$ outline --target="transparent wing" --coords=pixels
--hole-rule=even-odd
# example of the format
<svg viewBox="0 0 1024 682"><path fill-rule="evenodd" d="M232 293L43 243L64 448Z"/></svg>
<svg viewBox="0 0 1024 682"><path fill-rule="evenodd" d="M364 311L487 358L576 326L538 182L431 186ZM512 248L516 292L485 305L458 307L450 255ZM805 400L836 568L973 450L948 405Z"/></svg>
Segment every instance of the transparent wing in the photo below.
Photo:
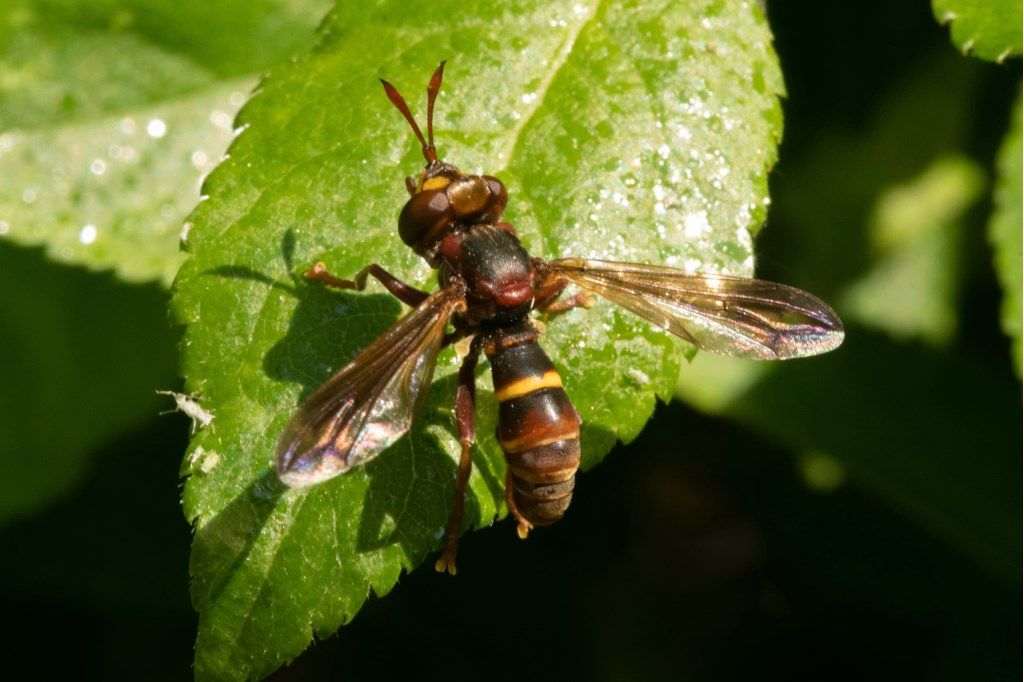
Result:
<svg viewBox="0 0 1024 682"><path fill-rule="evenodd" d="M432 295L400 320L319 388L300 406L279 439L276 457L277 473L282 482L293 487L303 487L327 480L372 459L409 430L414 416L428 390L449 318L462 303L463 294L456 286Z"/></svg>
<svg viewBox="0 0 1024 682"><path fill-rule="evenodd" d="M838 347L844 338L843 326L835 312L823 302L807 292L789 286L754 279L708 274L693 274L667 267L583 259L562 259L546 262L541 269L545 276L562 278L594 292L710 352L753 359L770 360L797 358L823 353Z"/></svg>

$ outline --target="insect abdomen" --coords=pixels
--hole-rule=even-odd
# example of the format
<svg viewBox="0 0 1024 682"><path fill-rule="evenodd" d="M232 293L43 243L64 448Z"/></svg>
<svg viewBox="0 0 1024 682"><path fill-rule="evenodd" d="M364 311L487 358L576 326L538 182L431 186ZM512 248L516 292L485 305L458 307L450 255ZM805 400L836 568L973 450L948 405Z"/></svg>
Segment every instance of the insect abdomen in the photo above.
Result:
<svg viewBox="0 0 1024 682"><path fill-rule="evenodd" d="M561 377L537 342L537 332L531 327L500 335L494 343L484 346L491 364L495 395L499 403L497 438L505 454L510 473L508 494L521 516L534 525L548 525L561 518L570 504L576 472L580 461L579 429L580 417L562 387Z"/></svg>

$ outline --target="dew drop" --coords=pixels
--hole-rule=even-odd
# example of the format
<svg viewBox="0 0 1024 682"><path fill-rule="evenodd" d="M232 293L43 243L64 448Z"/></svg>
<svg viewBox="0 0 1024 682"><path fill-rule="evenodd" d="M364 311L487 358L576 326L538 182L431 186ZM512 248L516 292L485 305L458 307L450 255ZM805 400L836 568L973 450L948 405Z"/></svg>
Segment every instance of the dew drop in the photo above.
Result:
<svg viewBox="0 0 1024 682"><path fill-rule="evenodd" d="M196 150L192 152L190 159L193 165L198 168L201 168L205 166L208 160L207 154L202 150Z"/></svg>
<svg viewBox="0 0 1024 682"><path fill-rule="evenodd" d="M706 211L701 210L687 215L684 219L684 233L687 238L696 238L710 231L710 226Z"/></svg>
<svg viewBox="0 0 1024 682"><path fill-rule="evenodd" d="M94 159L90 165L90 170L92 174L97 176L101 175L105 172L106 168L106 164L103 160L99 159Z"/></svg>
<svg viewBox="0 0 1024 682"><path fill-rule="evenodd" d="M91 244L96 240L97 234L97 228L91 224L87 224L80 229L79 238L79 242L85 245Z"/></svg>
<svg viewBox="0 0 1024 682"><path fill-rule="evenodd" d="M231 116L225 112L220 110L215 110L210 113L209 118L210 122L217 127L227 131L232 131L232 123Z"/></svg>
<svg viewBox="0 0 1024 682"><path fill-rule="evenodd" d="M26 188L22 193L22 198L23 202L27 204L31 204L35 202L37 198L37 192L32 188Z"/></svg>
<svg viewBox="0 0 1024 682"><path fill-rule="evenodd" d="M155 138L161 138L166 134L167 130L166 124L162 119L154 118L147 123L146 131L149 136Z"/></svg>
<svg viewBox="0 0 1024 682"><path fill-rule="evenodd" d="M10 230L9 224L5 221L0 220L0 236L8 234Z"/></svg>

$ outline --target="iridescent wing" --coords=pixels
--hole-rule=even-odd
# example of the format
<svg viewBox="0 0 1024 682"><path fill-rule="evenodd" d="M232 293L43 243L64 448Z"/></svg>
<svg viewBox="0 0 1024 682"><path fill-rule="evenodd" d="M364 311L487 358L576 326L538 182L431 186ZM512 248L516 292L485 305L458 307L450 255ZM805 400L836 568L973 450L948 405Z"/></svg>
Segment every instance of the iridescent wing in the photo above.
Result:
<svg viewBox="0 0 1024 682"><path fill-rule="evenodd" d="M409 430L414 415L427 393L449 317L465 303L461 287L450 287L433 294L400 320L307 398L292 418L279 439L276 457L277 473L282 482L293 487L304 487L327 480L374 458Z"/></svg>
<svg viewBox="0 0 1024 682"><path fill-rule="evenodd" d="M774 360L811 356L829 351L839 346L844 338L843 326L835 312L823 302L807 292L788 286L760 280L711 274L690 273L667 267L583 259L559 259L541 265L542 276L568 280L617 304L710 352L753 359Z"/></svg>

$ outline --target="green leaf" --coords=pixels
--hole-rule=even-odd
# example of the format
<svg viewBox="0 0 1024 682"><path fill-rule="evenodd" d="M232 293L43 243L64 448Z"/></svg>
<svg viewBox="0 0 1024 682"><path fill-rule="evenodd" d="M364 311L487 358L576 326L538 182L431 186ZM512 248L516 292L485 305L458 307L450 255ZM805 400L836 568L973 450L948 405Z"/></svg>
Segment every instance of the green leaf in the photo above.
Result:
<svg viewBox="0 0 1024 682"><path fill-rule="evenodd" d="M90 456L113 436L155 415L165 403L154 390L175 385L174 346L163 311L168 294L154 286L129 287L116 283L108 276L100 277L48 263L39 252L0 243L0 290L11 293L0 298L0 376L4 376L0 402L0 465L5 473L0 479L0 525L31 512L72 488L91 463Z"/></svg>
<svg viewBox="0 0 1024 682"><path fill-rule="evenodd" d="M874 256L872 268L846 290L842 306L849 318L886 331L899 339L920 338L934 344L948 343L956 328L956 299L959 279L959 256L963 248L963 218L982 193L985 184L983 172L974 162L964 157L951 155L938 159L918 177L888 189L878 198L868 226L868 235Z"/></svg>
<svg viewBox="0 0 1024 682"><path fill-rule="evenodd" d="M997 179L994 198L995 208L988 227L989 237L995 252L995 268L1004 291L1002 306L1002 328L1012 340L1012 355L1019 378L1022 370L1022 313L1024 282L1022 275L1022 228L1022 181L1022 115L1021 98L1019 94L1011 115L1009 128L998 155L997 166Z"/></svg>
<svg viewBox="0 0 1024 682"><path fill-rule="evenodd" d="M183 259L178 247L182 221L198 200L200 180L218 162L232 135L232 119L255 82L256 73L305 44L326 8L326 0L306 0L286 5L278 0L162 3L143 0L100 0L83 4L69 0L14 0L0 9L0 178L0 237L20 244L45 245L50 258L95 269L114 269L121 278L134 281L159 280L168 285Z"/></svg>
<svg viewBox="0 0 1024 682"><path fill-rule="evenodd" d="M952 42L964 53L983 59L1000 62L1011 56L1020 56L1022 48L1021 26L1022 22L1022 3L1018 0L932 0L933 11L939 22L950 25Z"/></svg>
<svg viewBox="0 0 1024 682"><path fill-rule="evenodd" d="M410 435L366 466L310 490L283 490L270 472L276 440L297 402L398 318L402 308L375 286L365 293L341 294L304 283L297 274L320 258L337 274L353 273L372 259L417 286L433 288L433 273L397 239L395 218L407 196L401 178L423 166L408 126L385 98L375 77L388 76L422 115L425 82L440 59L450 59L438 105L437 137L441 155L467 170L497 173L511 190L507 216L535 256L579 255L695 266L749 275L753 266L750 234L765 216L766 178L781 130L781 78L764 19L752 3L726 2L629 4L496 2L468 9L464 3L436 2L417 6L346 4L327 18L319 48L290 67L278 69L241 113L236 125L247 127L205 186L210 198L196 210L188 243L192 256L179 274L173 306L177 320L188 325L182 355L188 390L201 393L216 419L193 440L186 466L185 513L197 526L192 562L193 600L201 615L196 667L199 677L237 678L268 673L354 616L371 591L382 595L437 546L452 505L456 448L451 408L457 357L443 351L429 402ZM584 467L594 466L617 440L633 439L653 410L655 398L670 395L683 349L630 315L601 304L551 320L544 341L583 417ZM496 413L488 381L479 382L478 447L467 499L466 527L483 527L503 513L503 458L492 436Z"/></svg>

